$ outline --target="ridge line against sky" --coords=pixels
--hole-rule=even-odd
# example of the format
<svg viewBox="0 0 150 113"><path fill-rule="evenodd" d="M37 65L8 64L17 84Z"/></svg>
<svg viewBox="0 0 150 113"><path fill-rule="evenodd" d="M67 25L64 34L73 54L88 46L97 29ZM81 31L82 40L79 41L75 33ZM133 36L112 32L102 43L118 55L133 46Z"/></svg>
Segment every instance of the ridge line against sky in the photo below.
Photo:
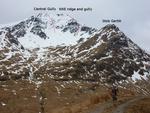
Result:
<svg viewBox="0 0 150 113"><path fill-rule="evenodd" d="M150 43L149 45L150 39L150 14L149 16L150 8L149 6L150 2L149 0L120 0L77 0L73 1L69 0L40 0L23 0L25 1L17 0L1 0L0 3L0 16L1 14L0 20L0 24L5 24L12 23L18 21L24 20L24 19L29 17L35 13L34 8L35 7L86 7L90 7L94 10L91 12L64 12L70 15L79 21L79 23L84 24L91 27L100 28L104 26L109 23L103 23L102 20L105 19L120 19L123 21L120 23L116 23L116 24L120 29L122 31L136 43L144 49L150 52ZM59 12L57 13L61 13L63 12Z"/></svg>

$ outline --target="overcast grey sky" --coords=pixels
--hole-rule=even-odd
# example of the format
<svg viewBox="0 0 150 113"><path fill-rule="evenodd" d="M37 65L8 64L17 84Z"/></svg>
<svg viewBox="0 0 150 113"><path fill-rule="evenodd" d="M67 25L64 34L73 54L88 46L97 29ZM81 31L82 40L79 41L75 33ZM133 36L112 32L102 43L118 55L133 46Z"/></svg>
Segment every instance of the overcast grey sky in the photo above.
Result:
<svg viewBox="0 0 150 113"><path fill-rule="evenodd" d="M0 0L0 24L6 24L22 20L23 19L27 18L34 14L36 12L32 9L35 7L57 7L55 8L64 7L90 7L94 10L91 12L65 12L68 13L73 17L77 19L80 23L93 27L99 28L103 27L106 23L102 23L102 19L120 19L123 21L120 23L116 23L117 26L129 37L136 43L144 49L148 51L150 51L150 15L150 0L73 0L23 0ZM57 12L60 13L62 12Z"/></svg>

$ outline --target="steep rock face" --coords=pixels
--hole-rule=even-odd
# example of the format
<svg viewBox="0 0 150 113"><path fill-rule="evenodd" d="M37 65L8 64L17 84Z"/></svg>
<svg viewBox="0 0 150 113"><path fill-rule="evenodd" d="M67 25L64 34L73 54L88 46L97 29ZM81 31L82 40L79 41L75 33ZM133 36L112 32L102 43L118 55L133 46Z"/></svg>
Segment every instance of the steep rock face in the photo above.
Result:
<svg viewBox="0 0 150 113"><path fill-rule="evenodd" d="M77 44L78 41L84 38L86 39L88 37L93 33L97 31L96 29L85 26L83 26L77 22L78 21L68 15L60 14L55 15L47 14L48 13L44 14L40 13L40 14L33 16L30 17L30 18L20 22L18 24L5 27L1 28L4 30L8 31L14 37L26 48L30 48L45 47L61 45L68 45Z"/></svg>

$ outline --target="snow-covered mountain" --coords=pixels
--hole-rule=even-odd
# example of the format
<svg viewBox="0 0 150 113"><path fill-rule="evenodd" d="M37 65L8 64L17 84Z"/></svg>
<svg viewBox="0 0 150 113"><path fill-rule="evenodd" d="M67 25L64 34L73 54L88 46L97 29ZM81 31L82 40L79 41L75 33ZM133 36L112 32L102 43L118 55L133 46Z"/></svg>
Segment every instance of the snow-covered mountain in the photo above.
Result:
<svg viewBox="0 0 150 113"><path fill-rule="evenodd" d="M79 24L76 20L67 15L60 14L56 15L42 14L38 14L40 15L30 17L30 18L20 22L17 24L1 28L0 33L0 49L1 53L0 58L0 80L18 79L20 78L32 80L43 80L47 78L55 80L84 80L97 81L111 83L118 82L123 80L127 80L127 78L138 79L142 77L146 79L150 72L149 71L150 55L148 54L142 49L137 45L122 32L120 31L118 27L112 24L106 26L99 30Z"/></svg>
<svg viewBox="0 0 150 113"><path fill-rule="evenodd" d="M126 37L124 33L119 30L119 28L114 25L107 25L100 30L98 31L86 41L81 43L74 46L56 48L54 52L51 48L49 53L47 54L47 58L45 59L48 59L46 65L42 66L39 70L34 73L39 77L39 76L43 76L43 74L50 77L51 78L57 80L72 80L72 79L97 81L113 83L114 82L125 80L130 77L134 80L136 79L134 78L142 79L139 77L147 78L145 77L149 75L149 71L146 65L149 65L150 59L150 55L148 54L137 45L133 42L127 37ZM48 57L52 58L51 59L50 61Z"/></svg>
<svg viewBox="0 0 150 113"><path fill-rule="evenodd" d="M85 26L78 23L77 20L76 20L68 15L61 14L53 15L45 13L46 14L39 13L41 14L39 14L35 16L31 16L30 18L20 22L17 24L1 28L4 30L5 30L10 33L26 48L30 48L45 47L61 45L68 45L77 44L78 41L88 38L92 33L96 31L96 29Z"/></svg>
<svg viewBox="0 0 150 113"><path fill-rule="evenodd" d="M141 96L141 94L150 95L150 55L142 49L123 33L118 27L113 24L109 24L98 30L94 28L88 27L81 24L76 20L67 15L60 14L56 15L46 14L38 14L22 21L12 24L4 25L0 30L0 104L1 112L8 113L68 113L89 112L93 108L99 104L112 103L110 100L110 95L108 91L112 86L112 84L118 85L119 93L118 102L116 101L119 105L125 102L125 103L132 98L134 99ZM149 108L149 104L143 105L142 102L143 109ZM103 111L114 112L107 109ZM115 108L110 105L110 108Z"/></svg>

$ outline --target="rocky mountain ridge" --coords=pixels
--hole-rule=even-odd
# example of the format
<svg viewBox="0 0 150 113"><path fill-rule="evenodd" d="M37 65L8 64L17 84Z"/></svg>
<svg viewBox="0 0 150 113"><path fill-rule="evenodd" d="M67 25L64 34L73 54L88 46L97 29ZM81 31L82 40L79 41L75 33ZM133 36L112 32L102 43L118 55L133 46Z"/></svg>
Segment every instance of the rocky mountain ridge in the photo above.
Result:
<svg viewBox="0 0 150 113"><path fill-rule="evenodd" d="M118 27L113 24L107 25L101 29L97 30L93 28L82 26L74 19L68 16L60 15L56 15L56 17L51 17L51 21L48 21L49 15L40 14L36 17L33 16L25 21L23 21L16 25L8 27L3 27L0 32L0 37L1 41L0 48L1 53L0 60L0 74L1 72L0 81L14 79L35 79L39 81L42 81L47 78L60 81L61 80L67 81L72 80L95 81L99 81L103 83L112 83L121 81L134 77L138 76L143 77L145 80L149 74L149 71L146 65L149 65L150 59L150 55L148 54L137 45L122 32L120 31ZM64 36L66 36L66 39L76 40L75 43L69 43L57 45L49 43L48 41L52 41L51 38L54 38L61 42L60 40ZM38 46L40 41L37 41L38 39L48 43L43 45L47 47L42 46ZM57 35L58 32L62 32L63 36L58 38ZM51 37L46 34L50 33L45 30L50 30ZM54 30L57 32L52 35L52 30ZM30 44L35 46L30 49ZM33 38L37 40L29 40ZM50 29L50 28L55 25L55 27ZM78 38L75 36L79 36Z"/></svg>
<svg viewBox="0 0 150 113"><path fill-rule="evenodd" d="M61 45L69 45L76 44L77 42L87 38L88 37L93 33L97 31L95 28L88 27L80 24L73 18L68 15L61 14L53 15L45 13L40 13L40 14L33 16L30 17L30 18L20 22L17 24L9 26L4 27L1 29L7 32L8 32L21 43L24 47L29 48L45 47Z"/></svg>

